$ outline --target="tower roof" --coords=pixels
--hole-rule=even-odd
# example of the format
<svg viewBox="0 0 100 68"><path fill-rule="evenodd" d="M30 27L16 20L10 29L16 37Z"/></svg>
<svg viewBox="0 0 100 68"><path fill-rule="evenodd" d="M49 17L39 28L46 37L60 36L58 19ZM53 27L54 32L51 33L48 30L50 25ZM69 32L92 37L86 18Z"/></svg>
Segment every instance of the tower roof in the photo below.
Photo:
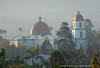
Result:
<svg viewBox="0 0 100 68"><path fill-rule="evenodd" d="M42 22L42 17L39 17L39 21L37 23L32 26L30 33L32 35L39 35L43 36L47 35L51 35L50 29L49 29L48 25L44 22Z"/></svg>
<svg viewBox="0 0 100 68"><path fill-rule="evenodd" d="M74 17L73 20L76 21L80 21L84 20L83 16L81 15L79 11L78 12Z"/></svg>

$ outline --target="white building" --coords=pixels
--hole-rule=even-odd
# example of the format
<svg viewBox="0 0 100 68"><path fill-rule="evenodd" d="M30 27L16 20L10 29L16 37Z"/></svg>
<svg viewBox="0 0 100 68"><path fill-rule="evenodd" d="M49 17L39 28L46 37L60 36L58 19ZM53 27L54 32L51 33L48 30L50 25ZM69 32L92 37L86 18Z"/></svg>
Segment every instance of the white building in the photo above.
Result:
<svg viewBox="0 0 100 68"><path fill-rule="evenodd" d="M39 21L35 24L33 25L30 31L30 35L28 36L22 36L18 37L13 40L10 40L10 45L15 45L17 47L23 47L27 48L30 47L34 47L35 46L36 47L42 45L43 41L47 39L49 39L49 40L53 47L54 49L54 41L56 37L57 36L53 36L51 33L51 31L47 24L41 20L41 17L39 17Z"/></svg>
<svg viewBox="0 0 100 68"><path fill-rule="evenodd" d="M79 48L82 47L86 48L87 46L86 32L85 27L85 21L83 17L80 13L79 10L77 14L77 15L74 16L72 28L72 32L73 40L76 46L75 48L77 49L81 49Z"/></svg>
<svg viewBox="0 0 100 68"><path fill-rule="evenodd" d="M54 42L56 38L57 40L57 36L53 36L51 33L51 31L47 24L41 20L43 18L39 17L39 21L35 24L33 25L30 31L30 35L28 36L17 37L16 39L12 40L10 40L10 45L15 45L17 47L32 47L36 46L37 48L38 44L40 46L43 42L44 40L49 39L51 44L53 45L53 48L57 49L57 45L54 46ZM75 48L78 49L80 49L80 47L84 47L84 49L87 45L86 33L85 26L85 21L83 17L80 13L79 11L77 14L77 15L74 16L72 28L72 32L73 40L76 46Z"/></svg>

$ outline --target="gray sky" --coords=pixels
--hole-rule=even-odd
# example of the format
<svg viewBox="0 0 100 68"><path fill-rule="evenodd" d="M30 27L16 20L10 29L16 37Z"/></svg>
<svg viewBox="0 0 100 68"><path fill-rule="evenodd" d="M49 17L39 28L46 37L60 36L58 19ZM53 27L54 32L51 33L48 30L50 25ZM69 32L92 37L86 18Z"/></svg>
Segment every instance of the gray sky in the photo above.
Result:
<svg viewBox="0 0 100 68"><path fill-rule="evenodd" d="M79 9L80 13L85 17L83 18L88 18L92 20L93 24L97 27L95 28L98 29L100 28L99 24L100 26L100 0L0 0L0 30L1 28L3 29L7 29L8 31L7 37L10 38L14 37L18 35L18 28L21 27L22 27L24 31L23 34L28 35L33 24L37 22L38 21L38 17L41 16L42 16L44 22L46 22L49 26L53 26L53 33L54 35L55 31L57 31L62 21L64 21L68 22L71 27L72 21L74 16L77 12Z"/></svg>

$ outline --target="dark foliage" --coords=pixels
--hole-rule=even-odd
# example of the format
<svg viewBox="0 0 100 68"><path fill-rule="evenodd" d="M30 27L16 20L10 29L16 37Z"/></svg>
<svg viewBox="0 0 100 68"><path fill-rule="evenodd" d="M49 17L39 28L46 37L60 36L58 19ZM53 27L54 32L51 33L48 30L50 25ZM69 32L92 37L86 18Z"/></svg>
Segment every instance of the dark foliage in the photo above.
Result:
<svg viewBox="0 0 100 68"><path fill-rule="evenodd" d="M68 23L64 22L62 22L62 24L60 25L62 25L59 31L57 31L56 36L57 34L58 38L55 43L58 45L58 49L62 49L66 48L70 50L74 48L74 44L72 39L72 35L70 30L68 26Z"/></svg>
<svg viewBox="0 0 100 68"><path fill-rule="evenodd" d="M52 52L53 48L50 42L48 41L50 40L45 40L42 45L41 48L41 53L47 55L48 55Z"/></svg>
<svg viewBox="0 0 100 68"><path fill-rule="evenodd" d="M5 58L5 50L6 49L2 48L1 47L0 58Z"/></svg>

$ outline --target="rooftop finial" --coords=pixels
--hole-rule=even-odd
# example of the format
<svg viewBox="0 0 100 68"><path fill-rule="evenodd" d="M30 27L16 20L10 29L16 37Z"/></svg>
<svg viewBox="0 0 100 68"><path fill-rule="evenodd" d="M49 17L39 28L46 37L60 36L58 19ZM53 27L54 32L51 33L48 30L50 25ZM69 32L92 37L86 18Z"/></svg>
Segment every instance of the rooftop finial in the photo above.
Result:
<svg viewBox="0 0 100 68"><path fill-rule="evenodd" d="M79 10L78 13L79 14L80 14Z"/></svg>
<svg viewBox="0 0 100 68"><path fill-rule="evenodd" d="M39 20L40 22L42 18L42 17L40 15Z"/></svg>

